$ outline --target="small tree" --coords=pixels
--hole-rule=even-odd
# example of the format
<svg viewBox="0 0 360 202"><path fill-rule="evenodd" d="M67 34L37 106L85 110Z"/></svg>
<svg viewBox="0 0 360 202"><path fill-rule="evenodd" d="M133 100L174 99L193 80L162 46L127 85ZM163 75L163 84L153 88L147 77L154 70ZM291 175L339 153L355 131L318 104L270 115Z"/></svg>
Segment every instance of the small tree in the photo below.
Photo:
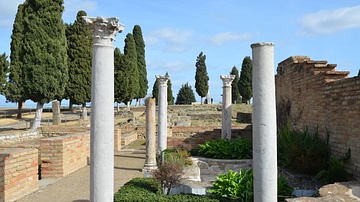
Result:
<svg viewBox="0 0 360 202"><path fill-rule="evenodd" d="M187 83L183 85L182 86L179 90L178 95L177 93L176 103L174 104L181 105L191 104L191 103L196 101L194 93L191 87L191 86L187 85L189 84Z"/></svg>
<svg viewBox="0 0 360 202"><path fill-rule="evenodd" d="M170 78L167 83L167 99L168 105L173 105L174 103L174 98L172 92L172 86ZM152 94L152 98L155 98L156 105L158 105L158 99L159 83L157 79L156 79L153 86ZM169 75L167 71L165 75Z"/></svg>
<svg viewBox="0 0 360 202"><path fill-rule="evenodd" d="M77 14L76 19L74 23L66 26L66 31L67 43L68 47L67 50L69 65L69 79L68 83L66 87L66 96L70 101L70 109L72 104L82 104L82 117L85 122L87 118L86 102L91 102L91 80L92 44L93 42L90 29L85 23L85 20L81 17L87 15L85 11L79 11Z"/></svg>
<svg viewBox="0 0 360 202"><path fill-rule="evenodd" d="M9 71L8 80L6 84L6 89L5 93L6 99L11 102L18 103L17 119L22 119L22 103L26 101L29 98L25 95L24 88L21 82L22 82L22 66L23 62L22 51L22 46L24 38L24 4L19 4L18 9L13 26L13 31L12 31L10 47L11 51L10 56L10 67Z"/></svg>
<svg viewBox="0 0 360 202"><path fill-rule="evenodd" d="M128 103L132 101L133 99L137 97L140 88L139 79L139 72L137 66L137 56L136 47L133 35L129 32L126 36L125 41L124 54L121 61L122 61L122 65L125 68L123 72L128 81L127 90L127 95L123 101L124 103Z"/></svg>
<svg viewBox="0 0 360 202"><path fill-rule="evenodd" d="M159 83L157 79L155 79L155 81L153 85L152 94L152 98L156 99L155 100L156 105L158 105L158 97Z"/></svg>
<svg viewBox="0 0 360 202"><path fill-rule="evenodd" d="M174 99L172 91L172 84L170 78L167 83L167 97L168 105L173 105L174 103ZM168 73L165 74L168 75Z"/></svg>
<svg viewBox="0 0 360 202"><path fill-rule="evenodd" d="M152 172L153 177L163 186L165 192L165 188L166 190L166 195L169 195L171 189L179 184L181 180L183 165L173 161L168 161L170 162L165 162L158 164L158 168Z"/></svg>
<svg viewBox="0 0 360 202"><path fill-rule="evenodd" d="M239 90L238 86L239 78L239 74L238 70L235 65L230 72L231 75L235 75L235 78L232 83L233 83L232 88L232 103L241 103L240 93Z"/></svg>
<svg viewBox="0 0 360 202"><path fill-rule="evenodd" d="M24 4L24 22L23 39L21 55L23 59L22 70L22 79L21 84L23 85L25 94L33 101L37 103L37 107L33 127L33 129L37 129L40 125L42 112L44 104L56 99L63 97L66 85L68 81L68 73L65 28L62 18L62 14L64 10L64 0L59 0L55 1L51 0L33 1L35 0L27 0Z"/></svg>
<svg viewBox="0 0 360 202"><path fill-rule="evenodd" d="M249 56L246 56L243 61L242 66L240 77L238 82L238 86L240 93L241 94L243 103L249 104L252 97L252 61Z"/></svg>
<svg viewBox="0 0 360 202"><path fill-rule="evenodd" d="M201 98L201 105L202 103L202 98L206 96L208 92L209 88L208 83L209 79L208 74L206 68L205 59L206 61L206 55L202 54L204 53L202 51L197 58L195 66L196 66L195 83L195 88L197 93Z"/></svg>
<svg viewBox="0 0 360 202"><path fill-rule="evenodd" d="M9 60L8 62L7 57L5 53L4 52L1 56L0 54L0 94L4 95L5 91L5 87L6 81L7 73L9 66Z"/></svg>
<svg viewBox="0 0 360 202"><path fill-rule="evenodd" d="M139 25L135 25L133 29L133 35L136 47L137 61L137 65L139 76L139 89L138 93L135 97L137 100L137 104L139 104L139 99L143 98L146 96L148 88L147 72L146 68L145 51L145 44L143 39L141 27Z"/></svg>

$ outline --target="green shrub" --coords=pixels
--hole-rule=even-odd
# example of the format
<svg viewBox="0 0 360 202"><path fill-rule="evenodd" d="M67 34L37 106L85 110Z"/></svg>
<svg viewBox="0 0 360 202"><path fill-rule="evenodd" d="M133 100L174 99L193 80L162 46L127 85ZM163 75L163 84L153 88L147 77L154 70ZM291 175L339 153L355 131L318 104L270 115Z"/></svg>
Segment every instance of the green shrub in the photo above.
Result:
<svg viewBox="0 0 360 202"><path fill-rule="evenodd" d="M349 159L351 156L351 152L350 147L344 157L340 158L331 157L328 163L328 168L325 170L320 171L316 176L317 179L323 180L327 183L342 182L348 181L352 177L351 176L345 169L344 165L345 161Z"/></svg>
<svg viewBox="0 0 360 202"><path fill-rule="evenodd" d="M253 173L252 168L248 170L240 170L239 172L235 172L231 170L227 173L218 175L215 182L214 181L213 186L208 192L216 196L227 197L234 200L245 201L253 201L254 194L253 193ZM285 177L280 177L277 182L278 188L278 200L281 201L286 198L290 198L292 196L293 188L289 184Z"/></svg>
<svg viewBox="0 0 360 202"><path fill-rule="evenodd" d="M151 178L135 178L128 182L115 193L114 197L114 201L117 202L143 201L147 201L151 202L160 201L158 196L161 196L160 192L161 188L159 183L155 180Z"/></svg>
<svg viewBox="0 0 360 202"><path fill-rule="evenodd" d="M230 169L228 173L221 174L216 177L216 181L213 183L213 187L207 191L212 194L224 197L228 197L234 199L240 199L246 201L253 201L253 173L252 169L246 170L242 170L242 168L239 172L235 172L231 170Z"/></svg>
<svg viewBox="0 0 360 202"><path fill-rule="evenodd" d="M159 183L155 179L151 178L135 178L128 182L115 193L114 198L114 202L175 202L233 202L235 201L227 198L220 197L204 196L189 194L181 194L170 196L161 194L161 187Z"/></svg>
<svg viewBox="0 0 360 202"><path fill-rule="evenodd" d="M310 134L308 130L302 131L304 132L291 130L289 121L287 124L283 126L279 133L278 138L278 158L280 162L285 166L287 166L297 171L305 174L309 174L313 175L326 168L327 166L329 146L327 141L322 140L318 135L317 129L314 134Z"/></svg>
<svg viewBox="0 0 360 202"><path fill-rule="evenodd" d="M283 201L287 198L291 198L292 197L293 189L294 191L293 187L291 187L287 179L287 178L282 176L278 178L278 201Z"/></svg>
<svg viewBox="0 0 360 202"><path fill-rule="evenodd" d="M180 164L184 166L187 166L192 165L192 162L190 158L190 152L184 149L175 148L177 149L165 149L163 152L165 162L175 162ZM160 164L162 159L162 154L159 154L157 158L157 163Z"/></svg>
<svg viewBox="0 0 360 202"><path fill-rule="evenodd" d="M203 156L208 158L225 159L251 159L252 157L252 143L251 141L247 139L238 138L234 140L224 139L218 139L211 141L207 141L203 144L199 144L200 149L198 151L199 156Z"/></svg>

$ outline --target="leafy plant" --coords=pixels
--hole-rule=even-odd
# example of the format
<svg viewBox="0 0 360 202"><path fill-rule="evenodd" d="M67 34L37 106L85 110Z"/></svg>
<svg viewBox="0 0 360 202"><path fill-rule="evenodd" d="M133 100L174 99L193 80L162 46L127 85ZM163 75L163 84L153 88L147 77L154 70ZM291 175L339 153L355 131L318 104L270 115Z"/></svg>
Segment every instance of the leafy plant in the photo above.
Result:
<svg viewBox="0 0 360 202"><path fill-rule="evenodd" d="M227 173L218 175L215 182L214 181L213 186L208 192L214 195L242 201L253 201L254 194L253 193L253 173L252 169L244 170L241 169L238 173L231 170ZM293 189L290 185L285 177L279 177L277 183L278 181L278 200L281 201L286 198L290 198L292 195Z"/></svg>
<svg viewBox="0 0 360 202"><path fill-rule="evenodd" d="M351 156L351 152L350 148L349 148L345 155L341 158L331 157L328 164L328 168L325 170L320 171L316 176L317 179L323 180L327 182L328 183L340 182L349 181L349 180L351 176L345 169L344 165L345 161L349 159Z"/></svg>
<svg viewBox="0 0 360 202"><path fill-rule="evenodd" d="M170 195L169 194L172 188L176 186L180 183L182 175L183 165L180 164L176 162L167 161L169 162L164 162L160 164L158 164L158 168L152 171L152 175L163 187L166 195Z"/></svg>
<svg viewBox="0 0 360 202"><path fill-rule="evenodd" d="M242 170L242 169L238 172L236 172L231 170L230 169L228 173L217 175L216 180L213 184L213 186L208 192L212 194L218 195L223 197L238 198L242 200L249 201L253 201L253 173L252 169L246 170Z"/></svg>
<svg viewBox="0 0 360 202"><path fill-rule="evenodd" d="M167 149L162 152L163 154L159 154L157 159L158 163L157 161L158 164L161 163L162 157L162 155L164 155L164 161L167 162L176 162L184 166L187 166L192 165L192 162L190 158L189 159L190 155L189 151L188 151L184 149L174 148L176 149Z"/></svg>
<svg viewBox="0 0 360 202"><path fill-rule="evenodd" d="M251 159L252 157L252 143L249 139L238 138L234 140L222 139L218 139L210 141L206 141L205 143L201 144L199 144L200 149L198 151L198 155L210 158L225 159Z"/></svg>
<svg viewBox="0 0 360 202"><path fill-rule="evenodd" d="M286 177L283 176L278 178L278 201L284 201L285 198L290 198L292 195L294 189L290 185Z"/></svg>
<svg viewBox="0 0 360 202"><path fill-rule="evenodd" d="M167 195L169 194L171 189L176 186L177 186L180 181L181 181L182 173L184 166L192 165L192 161L189 157L190 155L188 151L180 149L168 149L163 151L159 156L158 154L157 162L158 168L152 172L152 176L163 186L165 193L165 189Z"/></svg>
<svg viewBox="0 0 360 202"><path fill-rule="evenodd" d="M318 133L317 129L314 134L310 134L308 130L302 131L297 131L291 130L289 120L282 128L279 133L278 138L278 157L280 162L289 167L299 172L307 174L315 174L327 167L328 155L329 148L328 142L329 134L326 141L321 139Z"/></svg>

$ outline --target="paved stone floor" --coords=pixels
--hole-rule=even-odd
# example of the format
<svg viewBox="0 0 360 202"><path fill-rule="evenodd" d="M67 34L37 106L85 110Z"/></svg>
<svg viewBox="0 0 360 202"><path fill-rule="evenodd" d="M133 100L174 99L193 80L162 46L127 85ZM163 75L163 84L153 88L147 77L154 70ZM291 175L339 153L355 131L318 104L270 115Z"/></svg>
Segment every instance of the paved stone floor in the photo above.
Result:
<svg viewBox="0 0 360 202"><path fill-rule="evenodd" d="M66 177L58 179L50 179L40 182L40 187L39 191L33 193L16 201L19 202L82 202L86 202L90 201L90 166L82 168ZM145 152L145 146L138 149L130 149L115 153L114 182L114 192L116 192L121 186L135 177L143 177L142 169L144 165L146 153Z"/></svg>

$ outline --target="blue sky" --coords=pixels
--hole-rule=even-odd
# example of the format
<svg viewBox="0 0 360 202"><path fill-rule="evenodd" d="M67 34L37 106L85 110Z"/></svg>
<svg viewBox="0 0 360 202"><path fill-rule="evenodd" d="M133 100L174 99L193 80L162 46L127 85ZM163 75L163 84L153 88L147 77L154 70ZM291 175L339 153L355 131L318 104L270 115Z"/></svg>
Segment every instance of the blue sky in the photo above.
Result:
<svg viewBox="0 0 360 202"><path fill-rule="evenodd" d="M117 35L114 45L123 51L125 35L131 32L135 24L141 26L146 46L146 57L149 85L148 95L150 94L155 79L155 75L169 73L173 87L173 94L175 98L180 87L187 82L193 87L197 101L201 101L194 88L195 66L196 59L201 51L206 55L206 61L207 69L210 79L209 83L211 96L215 102L221 101L222 85L220 75L229 73L234 65L240 70L242 62L245 56L251 56L251 44L257 42L275 42L275 70L278 63L291 56L298 55L310 56L314 60L326 60L330 63L337 64L337 70L351 71L350 77L357 75L360 66L358 46L360 48L360 2L356 0L342 0L290 1L286 0L258 1L220 0L216 1L202 0L192 1L188 0L176 1L154 0L150 1L138 0L107 1L91 0L65 0L65 11L63 15L63 20L69 23L75 20L76 13L80 10L84 10L91 16L118 17L125 26L124 32ZM0 52L10 53L10 39L12 27L18 4L24 0L0 0ZM4 103L0 99L0 106Z"/></svg>

